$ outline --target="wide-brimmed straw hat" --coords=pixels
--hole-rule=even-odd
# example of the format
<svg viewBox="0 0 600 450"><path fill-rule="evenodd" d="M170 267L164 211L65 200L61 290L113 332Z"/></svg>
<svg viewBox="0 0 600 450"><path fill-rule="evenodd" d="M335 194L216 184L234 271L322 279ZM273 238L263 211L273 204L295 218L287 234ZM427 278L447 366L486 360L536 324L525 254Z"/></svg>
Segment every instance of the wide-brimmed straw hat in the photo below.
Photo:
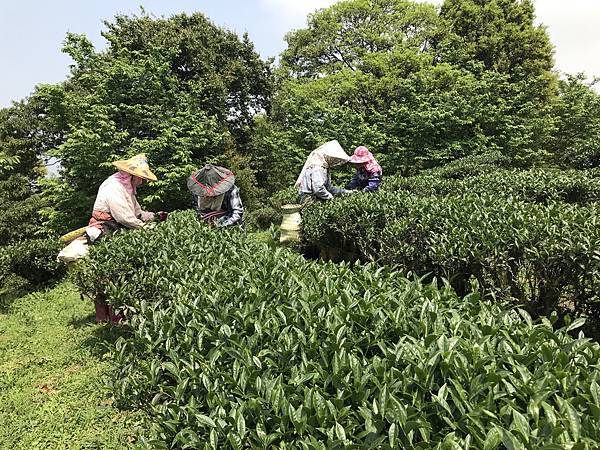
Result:
<svg viewBox="0 0 600 450"><path fill-rule="evenodd" d="M226 193L234 184L235 180L235 176L233 172L223 167L208 164L195 172L188 178L187 185L188 189L195 195L205 197L213 197Z"/></svg>
<svg viewBox="0 0 600 450"><path fill-rule="evenodd" d="M138 154L127 160L120 160L113 162L113 165L120 170L141 178L151 181L157 181L156 175L151 172L148 164L147 159L145 154Z"/></svg>
<svg viewBox="0 0 600 450"><path fill-rule="evenodd" d="M363 146L358 146L355 150L353 154L350 158L348 162L356 164L360 164L369 162L373 157L371 153L367 148Z"/></svg>

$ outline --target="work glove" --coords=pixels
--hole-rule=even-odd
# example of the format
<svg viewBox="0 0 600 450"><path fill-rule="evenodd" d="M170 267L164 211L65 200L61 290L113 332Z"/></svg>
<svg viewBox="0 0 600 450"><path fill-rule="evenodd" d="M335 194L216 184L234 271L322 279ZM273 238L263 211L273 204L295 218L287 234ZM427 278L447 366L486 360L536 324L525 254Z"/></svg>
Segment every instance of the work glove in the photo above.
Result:
<svg viewBox="0 0 600 450"><path fill-rule="evenodd" d="M358 192L359 191L353 190L344 189L344 191L342 193L343 196L347 196L352 195Z"/></svg>
<svg viewBox="0 0 600 450"><path fill-rule="evenodd" d="M163 211L160 211L156 213L157 216L159 221L162 221L160 222L167 220L168 216L168 213Z"/></svg>
<svg viewBox="0 0 600 450"><path fill-rule="evenodd" d="M222 227L226 226L226 223L227 219L223 217L217 220L215 224L218 227Z"/></svg>

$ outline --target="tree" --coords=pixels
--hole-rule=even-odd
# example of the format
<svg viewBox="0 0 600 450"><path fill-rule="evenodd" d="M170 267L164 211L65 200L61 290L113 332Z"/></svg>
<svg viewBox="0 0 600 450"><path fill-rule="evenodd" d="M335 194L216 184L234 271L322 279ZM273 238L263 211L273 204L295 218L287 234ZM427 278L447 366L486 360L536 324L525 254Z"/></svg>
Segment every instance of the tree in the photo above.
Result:
<svg viewBox="0 0 600 450"><path fill-rule="evenodd" d="M600 95L593 90L593 84L586 84L584 75L580 74L560 81L559 86L559 95L552 104L550 113L554 122L554 129L548 144L548 150L552 153L554 162L563 167L572 167L580 169L586 169L600 166Z"/></svg>
<svg viewBox="0 0 600 450"><path fill-rule="evenodd" d="M56 93L55 87L48 85L40 85L28 99L13 103L11 107L0 109L0 180L4 180L16 174L21 174L33 182L45 172L43 165L44 156L51 150L62 143L64 136L64 125L55 121L59 116L55 111L51 110L52 98Z"/></svg>
<svg viewBox="0 0 600 450"><path fill-rule="evenodd" d="M435 8L428 4L421 4L405 0L356 0L339 2L330 7L316 12L309 16L307 28L294 31L285 36L289 47L282 53L282 66L292 76L313 78L336 73L342 70L355 70L369 71L371 56L392 51L399 47L410 49L419 52L429 51L440 38L439 20Z"/></svg>
<svg viewBox="0 0 600 450"><path fill-rule="evenodd" d="M268 170L260 178L268 189L275 189L293 180L308 152L325 140L338 139L350 152L357 145L367 145L375 152L387 173L411 174L423 169L442 165L458 158L494 151L508 155L516 166L543 164L550 158L545 146L554 126L548 110L555 95L555 77L550 71L552 50L544 30L533 26L533 9L528 2L497 0L489 2L447 1L439 17L433 6L398 0L346 0L310 15L307 29L294 31L287 36L288 47L282 54L279 86L269 115L258 119L254 145L258 163ZM477 33L469 33L468 23L478 28Z"/></svg>
<svg viewBox="0 0 600 450"><path fill-rule="evenodd" d="M445 0L440 15L446 22L450 32L445 38L445 42L439 47L442 60L465 67L471 67L474 61L482 61L484 69L510 74L512 82L539 76L548 76L553 67L553 47L543 26L534 26L535 10L532 0Z"/></svg>
<svg viewBox="0 0 600 450"><path fill-rule="evenodd" d="M68 34L63 48L74 60L71 77L62 84L62 96L57 96L55 106L69 129L65 141L52 152L60 159L63 168L60 179L48 183L48 193L58 207L50 218L51 227L64 230L84 223L89 217L98 186L113 170L110 163L137 153L146 153L159 181L142 189L142 202L147 206L171 209L186 207L189 202L184 181L194 168L209 161L225 164L232 160L239 163L247 160L235 155L243 155L247 148L254 112L268 109L271 90L270 64L261 60L246 35L241 39L233 33L217 27L200 14L182 15L157 19L144 15L139 17L117 16L103 34L110 44L104 52L96 52L86 36ZM237 167L246 177L254 175L244 167Z"/></svg>

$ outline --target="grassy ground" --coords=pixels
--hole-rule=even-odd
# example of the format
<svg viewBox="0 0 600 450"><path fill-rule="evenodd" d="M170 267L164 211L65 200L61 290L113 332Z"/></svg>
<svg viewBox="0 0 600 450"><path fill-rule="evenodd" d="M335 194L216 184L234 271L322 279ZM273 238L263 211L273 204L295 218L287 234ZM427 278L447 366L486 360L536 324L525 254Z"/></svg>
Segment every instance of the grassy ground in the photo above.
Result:
<svg viewBox="0 0 600 450"><path fill-rule="evenodd" d="M14 301L8 311L0 311L0 449L58 449L123 448L133 443L141 419L139 414L122 412L113 407L110 394L103 389L103 377L112 369L107 355L109 344L117 338L118 328L95 325L92 302L81 300L73 285L63 283L50 290L31 294Z"/></svg>

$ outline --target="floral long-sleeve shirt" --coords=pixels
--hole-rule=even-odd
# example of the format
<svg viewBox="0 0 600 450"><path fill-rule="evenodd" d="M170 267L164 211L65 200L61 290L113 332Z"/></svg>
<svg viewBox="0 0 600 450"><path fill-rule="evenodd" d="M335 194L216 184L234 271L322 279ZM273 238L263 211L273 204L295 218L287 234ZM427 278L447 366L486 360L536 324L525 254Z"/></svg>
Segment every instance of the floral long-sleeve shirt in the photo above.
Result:
<svg viewBox="0 0 600 450"><path fill-rule="evenodd" d="M364 192L373 192L377 191L382 180L382 172L380 171L370 173L364 169L360 168L362 169L358 169L353 177L346 187L346 189L351 190L361 190Z"/></svg>

